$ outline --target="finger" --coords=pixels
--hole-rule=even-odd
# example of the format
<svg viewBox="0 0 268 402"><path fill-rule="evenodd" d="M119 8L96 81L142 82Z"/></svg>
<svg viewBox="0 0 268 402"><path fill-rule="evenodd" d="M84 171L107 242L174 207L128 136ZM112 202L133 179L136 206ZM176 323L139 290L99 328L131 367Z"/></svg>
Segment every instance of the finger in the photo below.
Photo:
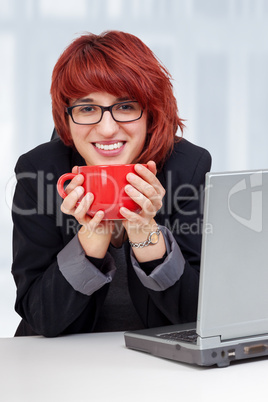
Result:
<svg viewBox="0 0 268 402"><path fill-rule="evenodd" d="M126 192L132 200L140 206L144 214L145 214L150 217L155 215L158 210L158 204L160 205L161 201L160 199L160 203L155 201L157 197L159 198L157 194L155 194L155 198L154 202L148 197L139 191L134 187L130 186L132 185L128 185L124 188ZM152 189L151 185L150 188Z"/></svg>
<svg viewBox="0 0 268 402"><path fill-rule="evenodd" d="M131 186L129 187L126 186L125 189L126 193L132 198L132 196L131 192L133 191L132 188L133 187L147 198L154 204L156 209L159 210L162 206L162 199L165 193L165 191L158 180L157 178L155 183L150 183L144 180L138 176L134 174L129 174L127 178ZM133 196L134 194L137 198L137 194L133 192ZM137 203L140 205L138 201Z"/></svg>
<svg viewBox="0 0 268 402"><path fill-rule="evenodd" d="M78 166L74 166L72 169L72 173L77 174L78 174Z"/></svg>
<svg viewBox="0 0 268 402"><path fill-rule="evenodd" d="M75 211L77 203L82 196L84 192L84 188L81 186L77 186L71 191L63 201L61 205L61 211L67 214L71 214Z"/></svg>
<svg viewBox="0 0 268 402"><path fill-rule="evenodd" d="M78 222L82 224L85 220L88 220L88 216L87 213L89 210L92 204L94 197L92 193L87 193L81 200L75 210L73 214L73 215L77 220Z"/></svg>
<svg viewBox="0 0 268 402"><path fill-rule="evenodd" d="M84 225L87 231L87 238L91 238L89 237L96 235L98 236L101 235L107 236L108 235L112 235L114 227L114 222L110 220L104 221L103 222L104 216L104 211L100 210L93 216L95 217L91 218L88 224Z"/></svg>
<svg viewBox="0 0 268 402"><path fill-rule="evenodd" d="M138 228L144 224L144 222L146 223L144 218L140 215L131 211L125 207L121 207L120 209L120 213L124 218L123 225L129 227L129 226L133 228Z"/></svg>
<svg viewBox="0 0 268 402"><path fill-rule="evenodd" d="M156 163L154 161L151 161L147 162L148 169L155 175L156 175L157 171Z"/></svg>
<svg viewBox="0 0 268 402"><path fill-rule="evenodd" d="M138 164L135 165L135 170L138 174L139 175L132 174L134 173L129 173L127 176L127 180L141 191L142 191L143 181L147 182L148 183L153 186L157 193L161 195L163 197L165 193L165 191L163 187L158 179L155 175L156 174L142 165ZM148 163L150 164L150 168L156 172L156 167L155 162L151 161Z"/></svg>
<svg viewBox="0 0 268 402"><path fill-rule="evenodd" d="M90 223L90 231L94 232L99 226L104 217L104 211L100 210L95 213L95 215L91 218Z"/></svg>
<svg viewBox="0 0 268 402"><path fill-rule="evenodd" d="M153 204L161 202L161 198L154 188L154 187L149 184L143 181L142 185L135 185L135 187L129 184L125 186L125 190L128 195L139 205L143 208L144 203L148 201Z"/></svg>
<svg viewBox="0 0 268 402"><path fill-rule="evenodd" d="M68 194L74 190L77 186L81 186L83 184L84 180L84 176L81 174L77 174L79 175L75 176L67 186L65 190L67 194Z"/></svg>

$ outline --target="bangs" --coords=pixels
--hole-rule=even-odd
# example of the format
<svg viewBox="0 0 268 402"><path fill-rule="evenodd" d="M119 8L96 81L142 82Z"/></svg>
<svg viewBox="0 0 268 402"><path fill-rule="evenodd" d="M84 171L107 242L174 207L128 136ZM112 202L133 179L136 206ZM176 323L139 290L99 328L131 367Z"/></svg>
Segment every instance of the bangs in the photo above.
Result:
<svg viewBox="0 0 268 402"><path fill-rule="evenodd" d="M77 99L88 95L93 92L106 92L118 97L126 94L131 99L137 100L143 108L147 108L145 94L146 92L148 98L148 88L143 75L140 71L136 69L134 64L130 65L125 55L123 63L117 58L105 55L100 51L89 46L89 49L83 49L83 52L78 53L75 58L71 59L62 76L62 83L65 83L60 87L64 88L63 96L66 100L66 107L71 99ZM144 85L146 85L146 88L144 92Z"/></svg>

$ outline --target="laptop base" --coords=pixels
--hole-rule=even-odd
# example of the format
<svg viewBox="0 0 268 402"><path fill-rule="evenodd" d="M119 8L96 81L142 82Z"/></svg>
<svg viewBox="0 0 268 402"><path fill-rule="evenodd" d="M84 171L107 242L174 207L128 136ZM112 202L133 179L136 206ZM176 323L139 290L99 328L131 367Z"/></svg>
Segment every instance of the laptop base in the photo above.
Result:
<svg viewBox="0 0 268 402"><path fill-rule="evenodd" d="M232 341L223 342L217 347L200 348L196 343L190 344L187 342L178 342L161 338L159 335L172 328L174 332L174 327L165 327L154 329L149 329L133 331L129 331L124 334L126 347L132 349L148 353L158 357L164 358L179 362L192 364L200 366L212 366L225 367L229 366L231 362L241 360L265 356L268 356L268 334L262 338L258 337L253 340L251 338Z"/></svg>

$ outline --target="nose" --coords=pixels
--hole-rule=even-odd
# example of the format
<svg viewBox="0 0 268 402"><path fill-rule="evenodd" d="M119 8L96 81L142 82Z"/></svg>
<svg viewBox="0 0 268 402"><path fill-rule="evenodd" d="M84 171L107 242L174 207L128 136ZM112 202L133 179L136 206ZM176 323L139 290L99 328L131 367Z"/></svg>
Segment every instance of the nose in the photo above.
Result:
<svg viewBox="0 0 268 402"><path fill-rule="evenodd" d="M111 111L104 111L101 121L96 125L96 127L101 135L108 137L112 136L117 132L118 128L118 124L113 118L110 112Z"/></svg>

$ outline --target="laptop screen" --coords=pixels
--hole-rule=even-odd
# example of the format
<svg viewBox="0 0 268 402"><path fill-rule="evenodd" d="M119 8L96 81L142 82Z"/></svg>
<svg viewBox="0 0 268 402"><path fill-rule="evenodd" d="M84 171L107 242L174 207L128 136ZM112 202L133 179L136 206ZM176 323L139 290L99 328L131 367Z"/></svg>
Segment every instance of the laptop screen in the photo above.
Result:
<svg viewBox="0 0 268 402"><path fill-rule="evenodd" d="M233 339L248 336L268 333L268 293L267 289L268 277L268 261L267 257L268 243L268 170L260 171L229 172L221 173L207 173L206 180L206 194L205 198L201 265L197 327L197 332L201 337L220 336L222 340Z"/></svg>

